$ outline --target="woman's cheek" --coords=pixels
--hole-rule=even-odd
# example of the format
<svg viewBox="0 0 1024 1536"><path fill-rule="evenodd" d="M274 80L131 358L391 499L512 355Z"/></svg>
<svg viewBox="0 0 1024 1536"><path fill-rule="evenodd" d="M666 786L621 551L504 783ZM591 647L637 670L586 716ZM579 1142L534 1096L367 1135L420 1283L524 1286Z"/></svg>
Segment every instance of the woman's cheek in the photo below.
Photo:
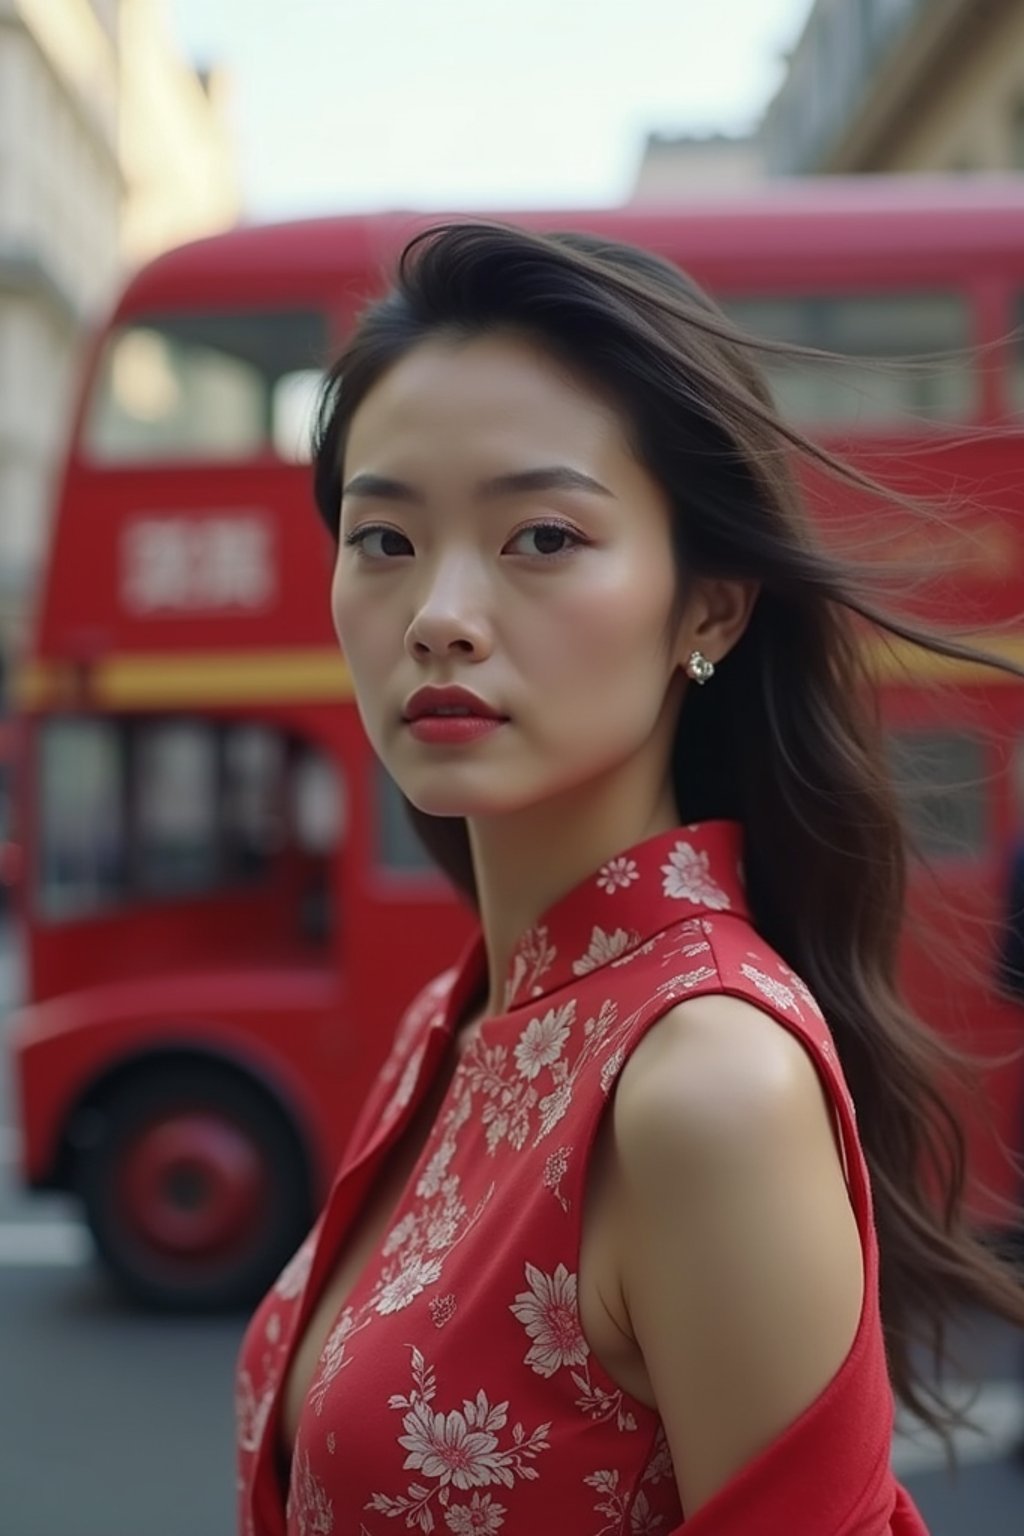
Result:
<svg viewBox="0 0 1024 1536"><path fill-rule="evenodd" d="M368 662L380 654L382 637L378 632L381 627L380 605L376 605L365 597L357 598L341 584L336 590L333 608L335 627L343 651L351 668L363 670Z"/></svg>
<svg viewBox="0 0 1024 1536"><path fill-rule="evenodd" d="M612 587L606 592L593 592L577 604L568 618L565 628L574 659L589 674L592 685L595 677L601 679L603 686L615 679L628 680L635 675L640 685L664 652L664 625L669 605L662 601L658 580L649 578L642 584L626 588Z"/></svg>

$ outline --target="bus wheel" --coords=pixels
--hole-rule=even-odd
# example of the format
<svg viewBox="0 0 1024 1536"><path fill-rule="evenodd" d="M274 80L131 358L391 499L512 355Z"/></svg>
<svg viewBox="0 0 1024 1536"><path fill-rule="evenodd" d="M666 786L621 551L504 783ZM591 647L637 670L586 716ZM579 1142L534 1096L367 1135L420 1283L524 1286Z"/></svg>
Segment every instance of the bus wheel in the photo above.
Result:
<svg viewBox="0 0 1024 1536"><path fill-rule="evenodd" d="M143 1304L169 1310L197 1312L251 1306L275 1279L308 1230L312 1218L308 1173L299 1141L280 1109L258 1088L226 1071L185 1065L165 1066L121 1083L100 1103L97 1140L80 1154L76 1184L99 1255L121 1288Z"/></svg>

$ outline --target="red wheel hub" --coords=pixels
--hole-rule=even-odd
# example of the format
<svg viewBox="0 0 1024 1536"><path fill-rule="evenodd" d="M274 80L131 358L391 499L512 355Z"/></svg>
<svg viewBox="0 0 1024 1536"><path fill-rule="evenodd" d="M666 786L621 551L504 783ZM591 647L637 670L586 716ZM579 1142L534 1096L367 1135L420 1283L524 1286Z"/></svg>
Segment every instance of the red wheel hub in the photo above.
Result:
<svg viewBox="0 0 1024 1536"><path fill-rule="evenodd" d="M130 1231L147 1246L184 1259L223 1255L244 1247L259 1227L269 1194L271 1171L261 1149L239 1125L216 1111L197 1109L170 1113L146 1126L125 1146L114 1184L118 1207Z"/></svg>

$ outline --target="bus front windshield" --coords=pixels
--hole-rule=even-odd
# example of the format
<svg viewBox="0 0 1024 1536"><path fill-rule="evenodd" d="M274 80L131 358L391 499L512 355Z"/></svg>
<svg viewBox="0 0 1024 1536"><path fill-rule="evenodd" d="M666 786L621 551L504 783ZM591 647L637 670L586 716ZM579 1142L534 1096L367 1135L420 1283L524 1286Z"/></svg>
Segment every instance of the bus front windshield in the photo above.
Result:
<svg viewBox="0 0 1024 1536"><path fill-rule="evenodd" d="M84 427L83 451L93 462L107 466L188 461L236 463L267 454L292 463L309 458L311 414L327 353L327 329L323 317L311 311L174 314L142 318L114 329L105 346Z"/></svg>

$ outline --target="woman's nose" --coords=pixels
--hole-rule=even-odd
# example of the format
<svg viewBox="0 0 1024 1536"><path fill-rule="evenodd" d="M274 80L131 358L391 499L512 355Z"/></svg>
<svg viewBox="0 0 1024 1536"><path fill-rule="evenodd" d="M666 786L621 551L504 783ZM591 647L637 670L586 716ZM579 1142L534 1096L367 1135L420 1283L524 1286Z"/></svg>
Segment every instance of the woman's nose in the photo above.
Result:
<svg viewBox="0 0 1024 1536"><path fill-rule="evenodd" d="M411 654L418 657L455 653L480 658L490 650L489 630L484 611L479 579L463 564L457 568L439 572L415 614L407 632L406 643Z"/></svg>

